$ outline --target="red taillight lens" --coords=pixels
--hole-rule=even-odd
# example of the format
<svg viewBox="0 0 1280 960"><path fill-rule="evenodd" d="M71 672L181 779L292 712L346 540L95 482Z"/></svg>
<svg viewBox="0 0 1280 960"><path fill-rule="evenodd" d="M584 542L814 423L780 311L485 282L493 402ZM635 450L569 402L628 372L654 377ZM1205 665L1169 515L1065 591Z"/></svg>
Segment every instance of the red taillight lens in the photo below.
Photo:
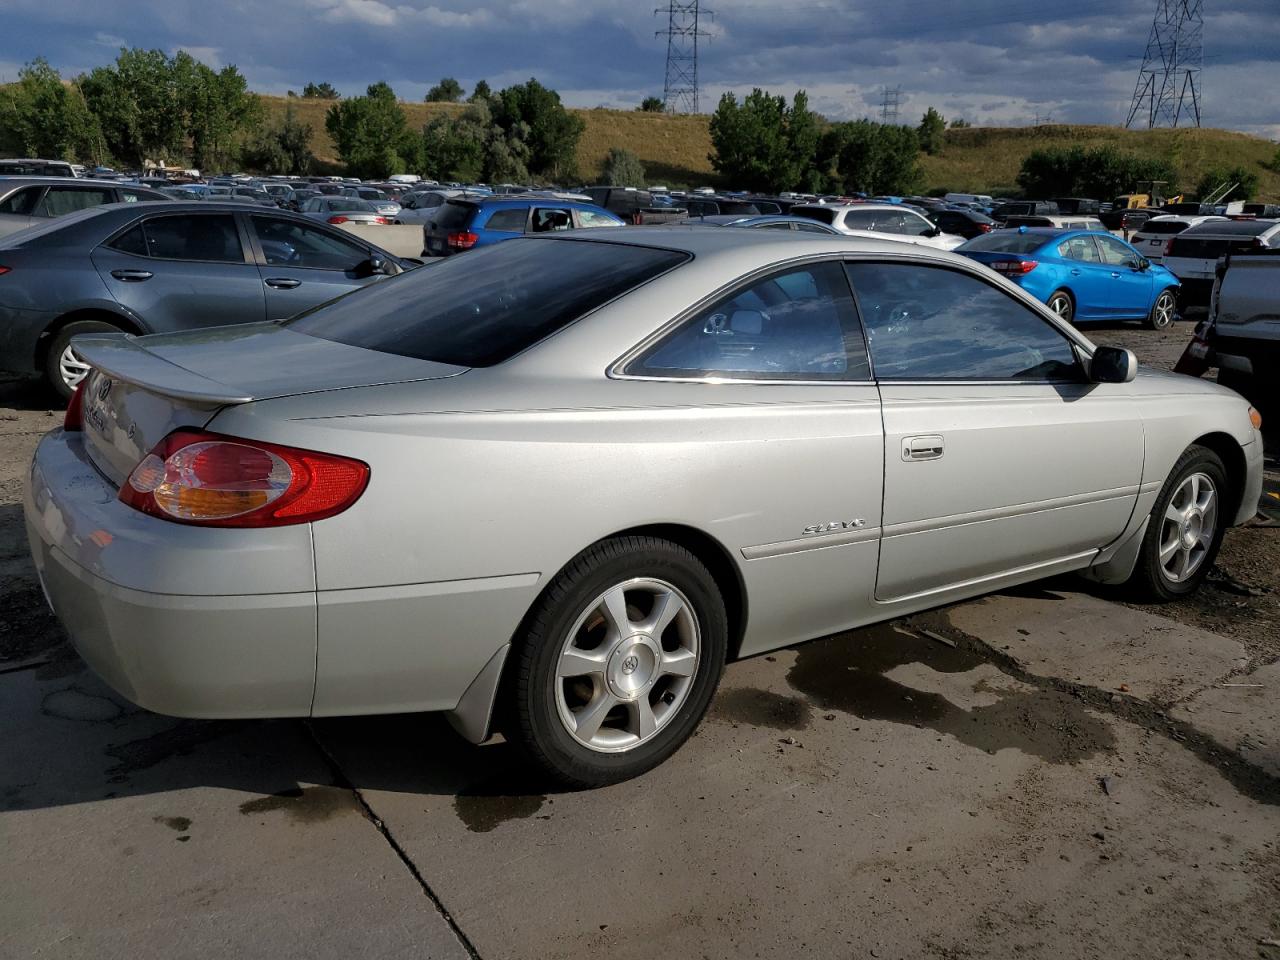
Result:
<svg viewBox="0 0 1280 960"><path fill-rule="evenodd" d="M388 224L389 222L387 218L382 216L377 216L379 217L375 217L373 222L380 224Z"/></svg>
<svg viewBox="0 0 1280 960"><path fill-rule="evenodd" d="M478 235L473 232L467 231L461 231L448 234L446 242L448 246L457 249L469 249L475 246L479 239Z"/></svg>
<svg viewBox="0 0 1280 960"><path fill-rule="evenodd" d="M346 510L360 497L369 482L369 467L361 461L324 453L194 431L178 430L168 436L136 466L120 491L119 500L145 513L180 523L229 527L269 527L321 520Z"/></svg>
<svg viewBox="0 0 1280 960"><path fill-rule="evenodd" d="M998 272L1008 277L1018 277L1028 274L1038 266L1038 261L1032 260L1008 260L991 263L991 267Z"/></svg>
<svg viewBox="0 0 1280 960"><path fill-rule="evenodd" d="M336 215L331 217L326 221L330 224L340 224L348 222L349 218L340 215Z"/></svg>
<svg viewBox="0 0 1280 960"><path fill-rule="evenodd" d="M0 276L4 275L10 272L12 268L2 265L0 265Z"/></svg>
<svg viewBox="0 0 1280 960"><path fill-rule="evenodd" d="M1171 237L1165 244L1163 250L1163 256L1167 257L1171 256L1171 252L1173 244L1173 240Z"/></svg>
<svg viewBox="0 0 1280 960"><path fill-rule="evenodd" d="M85 377L76 387L70 399L64 418L63 428L67 431L83 431L83 396L88 377Z"/></svg>
<svg viewBox="0 0 1280 960"><path fill-rule="evenodd" d="M979 225L981 232L986 233L991 232L992 228L991 224L984 223Z"/></svg>

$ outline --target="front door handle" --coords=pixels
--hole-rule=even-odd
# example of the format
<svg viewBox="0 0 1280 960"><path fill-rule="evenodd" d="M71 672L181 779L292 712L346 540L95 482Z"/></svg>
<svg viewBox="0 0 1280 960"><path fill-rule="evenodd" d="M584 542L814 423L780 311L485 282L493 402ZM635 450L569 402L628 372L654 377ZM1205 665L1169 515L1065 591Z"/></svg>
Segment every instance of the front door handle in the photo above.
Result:
<svg viewBox="0 0 1280 960"><path fill-rule="evenodd" d="M154 274L150 271L135 269L117 269L112 271L110 275L119 280L129 282L140 282L151 278Z"/></svg>
<svg viewBox="0 0 1280 960"><path fill-rule="evenodd" d="M1069 271L1072 276L1077 276L1081 275L1081 270L1078 268L1074 268Z"/></svg>
<svg viewBox="0 0 1280 960"><path fill-rule="evenodd" d="M301 281L293 278L268 278L263 281L268 286L277 289L292 289L301 285Z"/></svg>
<svg viewBox="0 0 1280 960"><path fill-rule="evenodd" d="M909 462L940 459L943 455L944 449L944 440L942 436L936 435L908 437L903 439L901 455L903 461Z"/></svg>
<svg viewBox="0 0 1280 960"><path fill-rule="evenodd" d="M1113 272L1109 275L1113 278L1118 278L1122 275L1118 272Z"/></svg>

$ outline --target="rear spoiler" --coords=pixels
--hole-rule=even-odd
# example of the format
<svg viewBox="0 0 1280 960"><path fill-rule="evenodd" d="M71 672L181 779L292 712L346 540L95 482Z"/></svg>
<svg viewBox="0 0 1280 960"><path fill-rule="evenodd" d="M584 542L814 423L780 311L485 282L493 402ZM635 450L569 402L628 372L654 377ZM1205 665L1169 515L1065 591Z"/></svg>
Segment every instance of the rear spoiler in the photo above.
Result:
<svg viewBox="0 0 1280 960"><path fill-rule="evenodd" d="M158 356L140 345L134 335L125 333L83 334L73 338L76 353L91 366L114 379L137 385L150 391L198 405L217 406L246 403L255 400L254 396L192 372Z"/></svg>

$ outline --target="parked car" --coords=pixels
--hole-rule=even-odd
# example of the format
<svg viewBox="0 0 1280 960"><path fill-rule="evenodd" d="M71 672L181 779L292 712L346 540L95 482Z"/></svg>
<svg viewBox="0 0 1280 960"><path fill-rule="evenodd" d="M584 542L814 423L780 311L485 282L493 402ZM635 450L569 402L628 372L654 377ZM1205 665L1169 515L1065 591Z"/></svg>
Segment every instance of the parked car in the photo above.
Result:
<svg viewBox="0 0 1280 960"><path fill-rule="evenodd" d="M510 240L524 234L552 233L583 228L612 227L622 225L623 221L613 214L593 204L549 198L494 197L473 199L448 199L424 226L424 256L445 256Z"/></svg>
<svg viewBox="0 0 1280 960"><path fill-rule="evenodd" d="M1216 213L1215 205L1211 204L1195 202L1171 202L1160 205L1165 214L1171 214L1186 217L1212 216Z"/></svg>
<svg viewBox="0 0 1280 960"><path fill-rule="evenodd" d="M1100 201L1090 198L1064 197L1054 199L1053 203L1057 205L1060 215L1075 216L1079 215L1090 216L1097 216L1101 211Z"/></svg>
<svg viewBox="0 0 1280 960"><path fill-rule="evenodd" d="M29 158L0 159L0 176L23 176L27 177L38 176L68 178L76 177L75 165L63 161Z"/></svg>
<svg viewBox="0 0 1280 960"><path fill-rule="evenodd" d="M285 318L383 276L397 274L410 265L357 237L288 212L215 201L183 203L119 203L81 211L0 239L0 371L41 374L61 395L68 396L88 370L70 343L78 333L121 331L140 334Z"/></svg>
<svg viewBox="0 0 1280 960"><path fill-rule="evenodd" d="M1209 368L1216 368L1218 382L1237 390L1270 415L1280 413L1280 289L1280 249L1246 253L1226 254L1217 264L1208 317L1201 323L1176 369L1199 377Z"/></svg>
<svg viewBox="0 0 1280 960"><path fill-rule="evenodd" d="M1094 217L1070 215L1066 216L1059 215L1027 216L1018 215L1007 217L1002 226L1006 228L1031 227L1051 227L1062 230L1079 230L1109 232L1100 219Z"/></svg>
<svg viewBox="0 0 1280 960"><path fill-rule="evenodd" d="M1130 208L1115 206L1110 211L1099 214L1099 218L1107 229L1113 231L1122 231L1127 235L1137 232L1146 221L1156 216L1166 215L1166 211L1158 207L1146 208Z"/></svg>
<svg viewBox="0 0 1280 960"><path fill-rule="evenodd" d="M75 211L110 203L148 201L165 201L173 199L164 193L150 188L126 185L113 181L101 181L78 178L29 177L0 177L0 238Z"/></svg>
<svg viewBox="0 0 1280 960"><path fill-rule="evenodd" d="M332 224L351 222L382 225L397 222L379 212L374 203L370 201L342 196L320 195L311 197L302 207L301 213L305 216Z"/></svg>
<svg viewBox="0 0 1280 960"><path fill-rule="evenodd" d="M712 216L724 214L747 215L759 215L763 212L755 203L745 200L708 194L688 197L683 202L689 216Z"/></svg>
<svg viewBox="0 0 1280 960"><path fill-rule="evenodd" d="M1280 219L1280 204L1260 203L1246 203L1242 205L1241 214L1248 216L1253 216L1260 219Z"/></svg>
<svg viewBox="0 0 1280 960"><path fill-rule="evenodd" d="M840 236L840 231L826 224L804 217L785 215L762 215L754 216L719 215L710 217L688 218L676 222L683 226L727 226L757 229L781 230L804 233L817 233Z"/></svg>
<svg viewBox="0 0 1280 960"><path fill-rule="evenodd" d="M1229 254L1248 253L1280 248L1280 221L1266 220L1228 220L1206 222L1188 229L1175 236L1165 251L1164 266L1177 275L1181 281L1180 307L1184 312L1208 309L1218 259Z"/></svg>
<svg viewBox="0 0 1280 960"><path fill-rule="evenodd" d="M991 215L993 219L1003 223L1009 216L1055 216L1061 213L1056 203L1049 201L1006 201L996 206Z"/></svg>
<svg viewBox="0 0 1280 960"><path fill-rule="evenodd" d="M952 204L971 204L983 206L991 206L993 202L989 195L978 195L966 193L947 192L942 199L947 203Z"/></svg>
<svg viewBox="0 0 1280 960"><path fill-rule="evenodd" d="M53 608L87 663L123 696L155 712L212 719L444 710L464 737L481 743L498 721L507 739L559 782L583 788L624 780L662 763L690 736L710 705L725 662L1070 570L1165 601L1190 595L1209 573L1226 527L1252 518L1262 488L1263 443L1253 413L1239 395L1207 382L1139 368L1130 350L1096 346L1020 290L963 257L892 242L778 235L765 230L628 228L516 239L392 279L288 321L147 338L92 337L77 342L95 369L59 429L38 444L23 504L36 569Z"/></svg>
<svg viewBox="0 0 1280 960"><path fill-rule="evenodd" d="M964 243L956 252L982 263L1013 282L1044 303L1066 324L1077 320L1142 319L1153 329L1169 328L1176 317L1178 278L1163 267L1153 264L1136 249L1108 233L1092 231L1064 231L1053 228L1022 228L992 232Z"/></svg>
<svg viewBox="0 0 1280 960"><path fill-rule="evenodd" d="M1225 220L1225 217L1210 215L1162 215L1149 218L1129 239L1130 244L1155 263L1162 263L1166 250L1171 245L1173 237L1192 226L1207 222Z"/></svg>
<svg viewBox="0 0 1280 960"><path fill-rule="evenodd" d="M860 202L851 204L807 204L794 206L790 214L816 220L834 227L845 235L871 237L875 236L948 250L958 246L965 241L962 236L945 233L918 211L901 204Z"/></svg>
<svg viewBox="0 0 1280 960"><path fill-rule="evenodd" d="M671 204L669 198L656 199L650 191L632 188L597 186L584 188L582 192L591 202L615 215L625 222L638 225L672 222L686 217L689 213L685 207Z"/></svg>
<svg viewBox="0 0 1280 960"><path fill-rule="evenodd" d="M993 219L974 210L943 208L931 211L927 214L928 218L945 233L969 239L992 230L997 225Z"/></svg>

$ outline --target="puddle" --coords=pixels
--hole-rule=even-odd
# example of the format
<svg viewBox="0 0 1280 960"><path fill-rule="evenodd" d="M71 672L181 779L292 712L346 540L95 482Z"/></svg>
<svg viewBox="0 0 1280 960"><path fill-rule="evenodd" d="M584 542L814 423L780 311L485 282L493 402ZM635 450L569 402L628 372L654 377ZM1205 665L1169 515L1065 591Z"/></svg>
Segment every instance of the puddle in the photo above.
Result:
<svg viewBox="0 0 1280 960"><path fill-rule="evenodd" d="M190 827L193 821L189 818L180 816L174 817L157 816L153 818L154 822L162 824L179 833L185 833Z"/></svg>
<svg viewBox="0 0 1280 960"><path fill-rule="evenodd" d="M529 818L538 812L546 801L546 795L519 793L520 787L528 782L514 775L505 775L483 781L473 786L462 789L454 798L454 808L457 815L470 832L482 833L491 831L509 821Z"/></svg>
<svg viewBox="0 0 1280 960"><path fill-rule="evenodd" d="M756 688L739 688L720 692L713 702L711 719L765 727L780 730L801 730L809 725L812 714L812 707L802 699Z"/></svg>
<svg viewBox="0 0 1280 960"><path fill-rule="evenodd" d="M121 706L109 697L87 693L75 687L51 692L42 699L41 712L47 716L83 722L109 722L121 716L123 712Z"/></svg>
<svg viewBox="0 0 1280 960"><path fill-rule="evenodd" d="M915 725L949 735L968 746L990 752L1011 748L1053 763L1068 763L1114 749L1115 735L1104 721L1087 713L1075 697L1056 691L1006 692L996 704L964 710L937 693L920 691L884 676L896 667L916 662L940 673L965 673L989 662L975 653L899 632L891 625L885 624L798 646L796 662L787 675L790 684L825 708L846 712L863 719Z"/></svg>
<svg viewBox="0 0 1280 960"><path fill-rule="evenodd" d="M242 803L239 808L241 814L248 815L285 812L294 823L312 823L324 821L345 812L361 812L353 793L349 790L332 786L313 786L306 788L293 788Z"/></svg>

